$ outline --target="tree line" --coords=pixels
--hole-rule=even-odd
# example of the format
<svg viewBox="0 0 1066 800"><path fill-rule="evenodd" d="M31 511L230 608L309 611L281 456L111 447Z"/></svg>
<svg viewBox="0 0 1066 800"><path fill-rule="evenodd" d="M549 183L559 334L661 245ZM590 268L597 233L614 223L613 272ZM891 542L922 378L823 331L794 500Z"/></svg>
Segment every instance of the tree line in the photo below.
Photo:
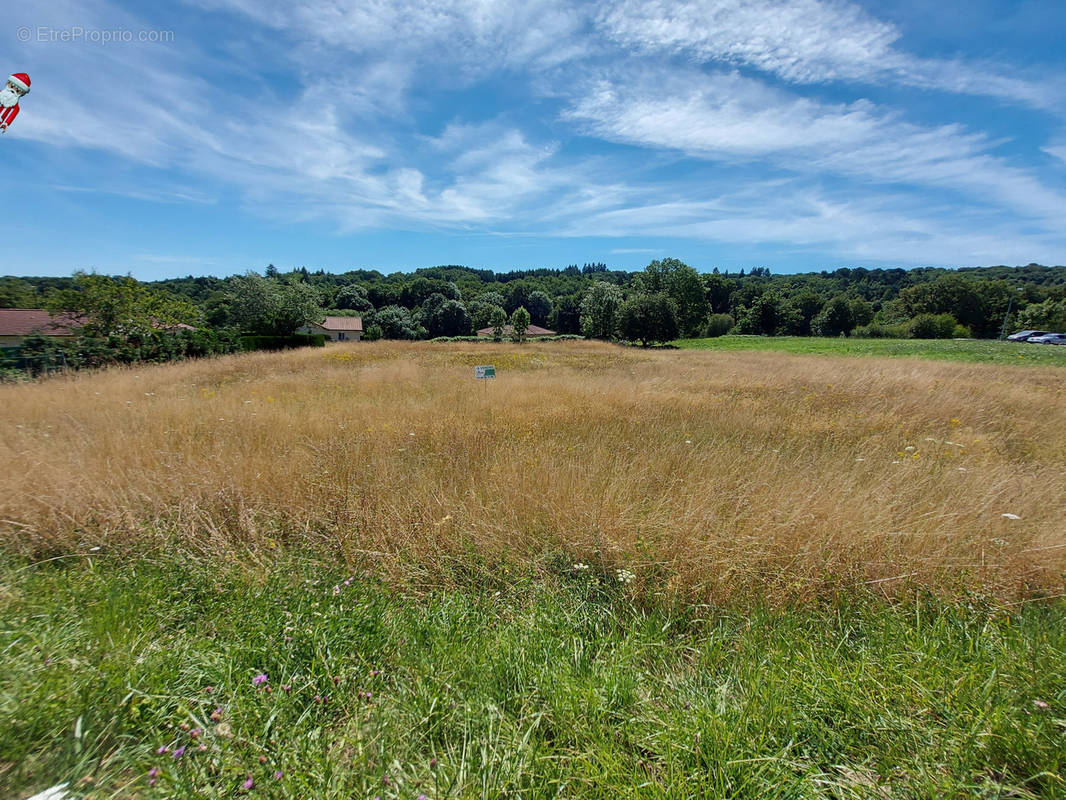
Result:
<svg viewBox="0 0 1066 800"><path fill-rule="evenodd" d="M665 257L636 272L614 270L601 263L505 272L450 265L386 274L371 269L337 273L301 268L282 271L270 264L263 271L228 277L189 277L150 282L79 272L69 278L0 278L0 307L35 307L78 312L91 321L88 333L99 338L150 339L168 326L182 322L195 328L261 336L288 336L307 321L319 321L326 314L362 316L367 338L418 339L474 335L481 328L499 329L518 318L556 332L650 344L674 339L728 334L939 338L958 337L995 338L1008 327L1066 331L1066 267L1027 266L962 269L850 269L781 275L761 266L733 273L716 269L703 273L679 260Z"/></svg>

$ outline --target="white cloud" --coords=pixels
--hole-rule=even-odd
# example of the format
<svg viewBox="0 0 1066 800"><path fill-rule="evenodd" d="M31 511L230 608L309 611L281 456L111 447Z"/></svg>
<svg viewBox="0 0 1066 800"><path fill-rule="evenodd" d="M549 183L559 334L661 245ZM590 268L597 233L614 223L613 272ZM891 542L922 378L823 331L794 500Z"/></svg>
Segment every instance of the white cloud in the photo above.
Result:
<svg viewBox="0 0 1066 800"><path fill-rule="evenodd" d="M596 21L606 36L617 43L648 53L666 52L685 55L702 62L721 62L758 69L794 83L841 81L902 84L966 94L985 95L1041 107L1062 107L1062 88L1016 78L996 68L953 61L920 58L895 47L902 33L895 25L874 18L856 4L839 0L616 0L604 6Z"/></svg>
<svg viewBox="0 0 1066 800"><path fill-rule="evenodd" d="M716 161L756 163L804 174L836 174L869 183L904 184L966 193L968 202L986 203L1061 223L1066 207L1066 195L1044 185L1035 175L988 153L997 144L983 134L970 132L957 125L923 126L907 122L864 101L851 104L826 104L790 94L736 74L704 74L696 70L672 72L664 69L653 73L621 74L592 84L565 114L567 118L581 123L591 135L642 147L674 149L695 157Z"/></svg>

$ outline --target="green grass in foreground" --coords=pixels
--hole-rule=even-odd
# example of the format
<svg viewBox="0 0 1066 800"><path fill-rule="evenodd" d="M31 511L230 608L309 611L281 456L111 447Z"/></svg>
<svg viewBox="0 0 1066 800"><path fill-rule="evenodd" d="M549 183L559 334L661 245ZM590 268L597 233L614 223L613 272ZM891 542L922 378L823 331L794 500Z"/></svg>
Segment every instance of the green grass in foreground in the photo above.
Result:
<svg viewBox="0 0 1066 800"><path fill-rule="evenodd" d="M77 559L30 568L0 560L0 796L20 798L66 778L93 797L464 798L495 797L825 797L1066 796L1066 603L1026 604L1007 613L975 602L946 606L926 598L892 608L867 597L835 606L741 615L709 609L642 611L629 605L623 585L574 570L552 578L516 579L504 594L469 590L401 596L373 579L352 579L320 563L289 556L273 566L239 568L171 560L121 564Z"/></svg>
<svg viewBox="0 0 1066 800"><path fill-rule="evenodd" d="M985 340L918 340L794 337L724 336L716 338L679 340L671 343L683 349L699 349L733 351L742 350L765 350L804 354L860 356L885 356L912 357L982 363L1066 366L1066 347Z"/></svg>

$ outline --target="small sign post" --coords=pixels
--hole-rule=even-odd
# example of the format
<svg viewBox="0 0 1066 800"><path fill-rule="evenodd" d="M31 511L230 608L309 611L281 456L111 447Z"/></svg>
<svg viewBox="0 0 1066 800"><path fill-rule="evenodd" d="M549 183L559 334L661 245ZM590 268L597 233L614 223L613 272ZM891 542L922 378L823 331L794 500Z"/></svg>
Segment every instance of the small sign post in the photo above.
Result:
<svg viewBox="0 0 1066 800"><path fill-rule="evenodd" d="M494 365L480 365L474 367L476 379L493 379L496 377Z"/></svg>

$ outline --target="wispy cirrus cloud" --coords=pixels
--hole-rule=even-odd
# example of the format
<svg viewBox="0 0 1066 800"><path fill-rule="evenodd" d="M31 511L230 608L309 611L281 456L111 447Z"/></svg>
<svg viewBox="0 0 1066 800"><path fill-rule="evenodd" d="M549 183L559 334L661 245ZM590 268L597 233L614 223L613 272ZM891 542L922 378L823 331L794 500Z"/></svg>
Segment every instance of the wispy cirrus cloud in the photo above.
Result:
<svg viewBox="0 0 1066 800"><path fill-rule="evenodd" d="M837 81L898 84L957 93L988 96L1041 108L1063 108L1062 80L1048 85L1046 75L1039 81L1019 78L994 65L954 60L920 58L896 46L902 33L893 23L876 19L855 3L831 0L617 0L602 7L596 22L607 38L619 44L648 53L676 53L701 62L716 62L748 67L772 74L788 82L807 84Z"/></svg>
<svg viewBox="0 0 1066 800"><path fill-rule="evenodd" d="M928 126L908 122L865 101L848 104L828 104L780 90L734 73L705 74L699 70L659 70L636 75L623 73L591 83L564 115L584 127L591 135L642 147L673 149L696 158L732 162L756 162L802 174L831 174L877 184L902 184L967 193L969 201L1009 207L1013 210L1060 224L1066 213L1066 193L1046 186L1034 172L1013 166L990 153L998 142L955 124Z"/></svg>

